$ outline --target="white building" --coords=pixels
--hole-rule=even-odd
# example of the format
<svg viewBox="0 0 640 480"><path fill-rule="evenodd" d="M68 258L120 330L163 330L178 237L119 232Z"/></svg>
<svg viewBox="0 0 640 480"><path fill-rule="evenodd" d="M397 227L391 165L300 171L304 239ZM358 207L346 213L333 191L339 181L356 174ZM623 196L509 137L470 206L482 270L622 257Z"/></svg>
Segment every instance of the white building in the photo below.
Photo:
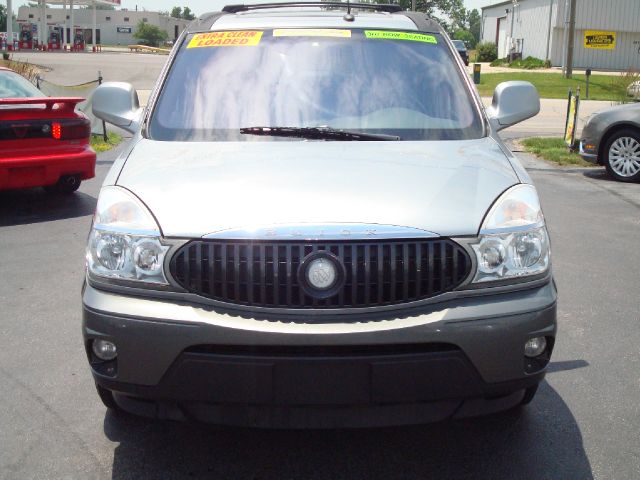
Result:
<svg viewBox="0 0 640 480"><path fill-rule="evenodd" d="M154 25L167 32L169 40L175 40L190 22L185 20L173 18L156 12L144 11L114 10L96 10L96 43L106 45L127 45L138 42L132 37L139 22L142 21ZM67 26L66 38L70 40L71 16L69 6L65 8L45 8L44 13L47 27L60 27ZM93 14L93 8L79 8L75 6L73 20L75 27L83 30L84 38L87 45L92 45ZM21 25L26 24L32 24L34 31L34 37L38 37L38 30L42 24L43 8L21 6L18 11L17 23Z"/></svg>
<svg viewBox="0 0 640 480"><path fill-rule="evenodd" d="M512 52L520 53L523 58L530 56L550 61L553 66L563 66L565 25L568 36L569 0L508 0L482 8L482 21L481 40L496 43L498 47L498 58L505 58ZM576 0L576 13L573 67L578 68L588 68L617 70L640 69L640 0Z"/></svg>

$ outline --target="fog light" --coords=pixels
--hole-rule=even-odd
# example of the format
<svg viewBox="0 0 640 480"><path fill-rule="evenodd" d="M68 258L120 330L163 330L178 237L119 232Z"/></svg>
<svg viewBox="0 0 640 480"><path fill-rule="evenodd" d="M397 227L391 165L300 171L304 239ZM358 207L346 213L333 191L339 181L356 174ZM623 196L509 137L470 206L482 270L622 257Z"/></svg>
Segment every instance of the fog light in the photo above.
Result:
<svg viewBox="0 0 640 480"><path fill-rule="evenodd" d="M525 344L524 353L526 357L532 358L536 357L540 355L545 351L547 343L545 337L535 337L528 340Z"/></svg>
<svg viewBox="0 0 640 480"><path fill-rule="evenodd" d="M115 359L117 355L116 345L112 342L105 340L98 339L93 341L92 348L95 355L100 359L105 361L109 361Z"/></svg>

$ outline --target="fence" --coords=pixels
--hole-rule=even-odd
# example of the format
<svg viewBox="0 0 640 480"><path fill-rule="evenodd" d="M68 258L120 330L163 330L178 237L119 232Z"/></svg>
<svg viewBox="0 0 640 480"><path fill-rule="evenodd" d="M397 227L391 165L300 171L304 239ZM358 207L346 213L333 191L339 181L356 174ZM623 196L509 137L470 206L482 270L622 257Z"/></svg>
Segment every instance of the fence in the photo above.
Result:
<svg viewBox="0 0 640 480"><path fill-rule="evenodd" d="M78 104L77 109L83 112L91 120L91 128L92 134L104 136L106 141L106 128L104 122L98 119L93 115L92 108L92 98L94 90L102 83L102 78L99 73L98 79L93 81L77 85L67 86L58 85L50 82L39 77L37 79L37 87L48 96L57 97L80 97L85 98L84 102Z"/></svg>

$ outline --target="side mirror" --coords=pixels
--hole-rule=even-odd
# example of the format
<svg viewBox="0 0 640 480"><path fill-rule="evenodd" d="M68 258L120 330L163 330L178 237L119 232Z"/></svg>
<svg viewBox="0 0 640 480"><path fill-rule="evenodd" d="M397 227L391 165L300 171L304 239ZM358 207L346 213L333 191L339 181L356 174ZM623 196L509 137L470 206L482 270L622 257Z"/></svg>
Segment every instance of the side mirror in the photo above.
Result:
<svg viewBox="0 0 640 480"><path fill-rule="evenodd" d="M137 92L131 84L120 82L106 82L98 87L93 93L92 102L92 110L94 115L98 118L128 131L134 133L139 129L142 111L140 107Z"/></svg>
<svg viewBox="0 0 640 480"><path fill-rule="evenodd" d="M536 89L531 83L524 81L509 81L498 84L493 94L492 105L487 110L488 116L494 130L498 131L521 122L538 114L540 109L540 102L538 93Z"/></svg>

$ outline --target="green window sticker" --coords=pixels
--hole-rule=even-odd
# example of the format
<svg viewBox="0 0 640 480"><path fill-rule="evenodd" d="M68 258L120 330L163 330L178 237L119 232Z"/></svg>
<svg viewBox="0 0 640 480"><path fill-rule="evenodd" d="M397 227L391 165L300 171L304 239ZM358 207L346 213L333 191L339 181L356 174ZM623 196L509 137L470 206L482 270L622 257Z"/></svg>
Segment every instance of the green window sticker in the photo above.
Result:
<svg viewBox="0 0 640 480"><path fill-rule="evenodd" d="M379 39L401 40L410 41L415 41L434 44L438 43L435 36L431 35L416 33L412 33L393 31L369 30L365 30L364 33L366 38Z"/></svg>

